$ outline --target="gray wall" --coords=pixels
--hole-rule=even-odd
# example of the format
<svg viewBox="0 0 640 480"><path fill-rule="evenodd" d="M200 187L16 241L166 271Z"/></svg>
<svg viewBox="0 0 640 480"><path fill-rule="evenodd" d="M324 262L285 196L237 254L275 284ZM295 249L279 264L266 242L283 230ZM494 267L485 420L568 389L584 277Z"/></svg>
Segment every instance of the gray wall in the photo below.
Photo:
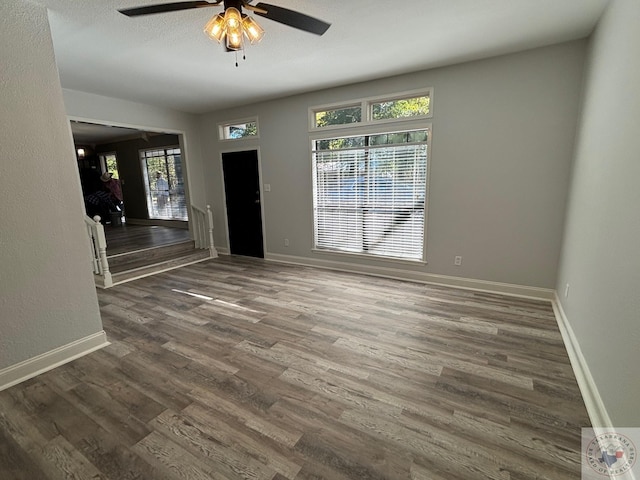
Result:
<svg viewBox="0 0 640 480"><path fill-rule="evenodd" d="M144 139L135 139L96 146L96 151L100 154L115 152L117 157L119 175L121 180L127 218L140 219L149 219L143 170L141 166L140 151L146 149L179 145L179 138L175 135L154 135Z"/></svg>
<svg viewBox="0 0 640 480"><path fill-rule="evenodd" d="M551 289L555 287L571 161L579 103L586 43L579 41L506 56L316 92L214 113L203 116L202 133L208 200L213 206L216 219L216 243L226 247L220 151L259 147L263 183L271 183L271 192L264 192L266 254L290 255L297 258L358 262L350 257L312 253L312 180L307 112L308 107L434 86L433 136L427 245L427 265L410 265L370 260L369 264L468 278ZM260 139L218 142L217 123L252 116L259 116ZM452 266L455 255L463 255L462 267ZM290 239L290 247L284 247L284 238Z"/></svg>
<svg viewBox="0 0 640 480"><path fill-rule="evenodd" d="M638 145L640 125L640 4L637 0L614 0L599 25L591 41L584 99L576 149L563 249L557 289L561 302L613 424L620 427L640 427L638 403L640 392L638 369L640 365L640 230L640 160ZM568 297L563 296L567 282L570 286Z"/></svg>
<svg viewBox="0 0 640 480"><path fill-rule="evenodd" d="M61 88L56 67L46 10L31 3L16 0L11 2L0 2L0 96L2 103L0 114L0 298L0 370L101 331L102 327L91 267L89 246L83 221L84 209L71 132L65 114Z"/></svg>

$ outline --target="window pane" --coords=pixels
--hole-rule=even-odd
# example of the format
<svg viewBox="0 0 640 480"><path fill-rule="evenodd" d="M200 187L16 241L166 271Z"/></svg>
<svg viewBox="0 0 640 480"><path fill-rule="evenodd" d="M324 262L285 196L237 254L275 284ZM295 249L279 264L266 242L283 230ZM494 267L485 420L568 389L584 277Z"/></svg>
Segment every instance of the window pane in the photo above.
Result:
<svg viewBox="0 0 640 480"><path fill-rule="evenodd" d="M179 147L166 149L141 151L141 155L146 179L145 188L147 196L148 213L150 219L162 219L187 220L186 199L182 172L181 153Z"/></svg>
<svg viewBox="0 0 640 480"><path fill-rule="evenodd" d="M315 127L323 127L331 125L341 125L361 122L362 116L362 110L360 106L353 107L350 107L324 111L315 112Z"/></svg>
<svg viewBox="0 0 640 480"><path fill-rule="evenodd" d="M427 142L427 133L424 129L419 131L413 131L389 133L374 135L370 135L370 145L383 145L407 143Z"/></svg>
<svg viewBox="0 0 640 480"><path fill-rule="evenodd" d="M391 100L372 104L372 119L375 120L401 118L417 116L424 116L430 114L430 100L429 96L420 96L412 98Z"/></svg>
<svg viewBox="0 0 640 480"><path fill-rule="evenodd" d="M313 157L314 179L315 247L323 249L417 260L423 259L425 205L427 172L427 130L349 137L316 141ZM365 146L350 146L359 138ZM345 140L345 148L339 148L340 140Z"/></svg>
<svg viewBox="0 0 640 480"><path fill-rule="evenodd" d="M119 175L116 154L105 154L101 155L104 161L106 172L111 172L114 179L119 179Z"/></svg>
<svg viewBox="0 0 640 480"><path fill-rule="evenodd" d="M240 138L250 136L255 136L257 132L257 126L255 122L244 123L246 124L235 125L229 126L229 138L233 139L234 138Z"/></svg>
<svg viewBox="0 0 640 480"><path fill-rule="evenodd" d="M258 130L257 121L251 121L247 122L231 124L226 124L221 127L221 133L222 139L236 139L253 136L256 136Z"/></svg>
<svg viewBox="0 0 640 480"><path fill-rule="evenodd" d="M340 150L344 149L353 148L364 147L365 143L365 136L354 136L352 137L344 137L319 140L316 143L316 150Z"/></svg>

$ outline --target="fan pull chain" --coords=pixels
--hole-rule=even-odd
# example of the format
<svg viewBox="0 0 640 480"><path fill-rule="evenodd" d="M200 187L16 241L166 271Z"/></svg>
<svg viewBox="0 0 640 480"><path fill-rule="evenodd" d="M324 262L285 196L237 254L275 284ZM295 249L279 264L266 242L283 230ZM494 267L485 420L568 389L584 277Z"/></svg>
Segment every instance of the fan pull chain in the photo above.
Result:
<svg viewBox="0 0 640 480"><path fill-rule="evenodd" d="M243 42L242 47L242 59L245 60L246 60L246 51ZM238 58L238 50L235 50L234 53L236 58L235 65L237 67L239 67Z"/></svg>

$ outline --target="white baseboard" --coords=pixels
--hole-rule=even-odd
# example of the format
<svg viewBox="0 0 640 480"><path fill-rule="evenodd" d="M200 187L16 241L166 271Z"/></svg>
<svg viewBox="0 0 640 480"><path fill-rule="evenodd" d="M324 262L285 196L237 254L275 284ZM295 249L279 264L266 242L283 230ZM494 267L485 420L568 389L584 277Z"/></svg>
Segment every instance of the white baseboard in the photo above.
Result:
<svg viewBox="0 0 640 480"><path fill-rule="evenodd" d="M110 344L107 339L104 330L83 338L34 357L11 366L0 370L0 391L8 388L24 381L104 347Z"/></svg>
<svg viewBox="0 0 640 480"><path fill-rule="evenodd" d="M604 429L612 429L614 427L597 388L574 332L566 316L559 299L556 293L552 302L553 308L562 337L579 387L591 422L595 430Z"/></svg>
<svg viewBox="0 0 640 480"><path fill-rule="evenodd" d="M458 288L513 296L551 301L554 297L554 290L542 288L503 283L474 279L434 274L403 269L350 263L277 254L267 254L264 260L300 265L310 266L354 273L361 273L389 278L414 281L424 283L447 286Z"/></svg>

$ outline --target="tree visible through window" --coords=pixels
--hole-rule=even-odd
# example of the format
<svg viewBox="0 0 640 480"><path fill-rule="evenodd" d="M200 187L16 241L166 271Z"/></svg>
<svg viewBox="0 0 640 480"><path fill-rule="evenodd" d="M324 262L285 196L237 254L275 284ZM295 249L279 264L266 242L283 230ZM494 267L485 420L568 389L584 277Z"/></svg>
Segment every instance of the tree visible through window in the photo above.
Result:
<svg viewBox="0 0 640 480"><path fill-rule="evenodd" d="M380 102L371 104L372 116L372 120L394 119L418 116L427 116L430 112L430 96L421 96L419 97L398 99Z"/></svg>
<svg viewBox="0 0 640 480"><path fill-rule="evenodd" d="M258 136L258 127L257 118L252 120L232 122L219 125L219 134L221 139L226 140L232 140L255 136Z"/></svg>
<svg viewBox="0 0 640 480"><path fill-rule="evenodd" d="M117 158L115 153L109 153L107 154L101 154L100 157L103 163L104 167L104 171L112 173L112 177L119 180L119 174L117 162Z"/></svg>
<svg viewBox="0 0 640 480"><path fill-rule="evenodd" d="M401 121L412 118L427 118L432 116L432 100L433 88L418 91L408 92L404 95L400 94L387 97L379 97L364 99L357 103L348 103L338 106L316 107L310 109L311 128L317 129L328 127L346 127L382 121L397 120Z"/></svg>
<svg viewBox="0 0 640 480"><path fill-rule="evenodd" d="M343 125L362 122L362 109L360 105L356 106L329 110L324 110L315 112L315 117L316 127L323 127L333 125Z"/></svg>

